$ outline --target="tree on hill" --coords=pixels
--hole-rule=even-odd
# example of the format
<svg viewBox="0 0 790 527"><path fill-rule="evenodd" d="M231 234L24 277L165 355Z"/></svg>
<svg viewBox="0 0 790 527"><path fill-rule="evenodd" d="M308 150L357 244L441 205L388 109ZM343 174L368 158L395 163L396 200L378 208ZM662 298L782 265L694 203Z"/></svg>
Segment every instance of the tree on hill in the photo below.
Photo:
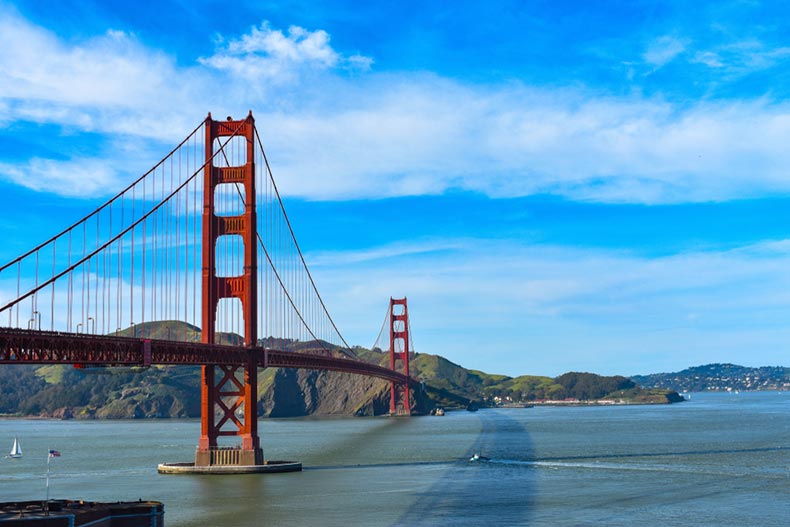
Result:
<svg viewBox="0 0 790 527"><path fill-rule="evenodd" d="M9 366L0 367L0 414L12 414L20 412L20 406L35 395L46 386L46 382L37 376L35 372L36 367L31 365L13 365Z"/></svg>
<svg viewBox="0 0 790 527"><path fill-rule="evenodd" d="M614 391L630 389L634 387L635 383L629 379L621 376L606 377L590 373L576 372L568 372L556 378L555 381L564 387L568 397L583 400L599 399Z"/></svg>

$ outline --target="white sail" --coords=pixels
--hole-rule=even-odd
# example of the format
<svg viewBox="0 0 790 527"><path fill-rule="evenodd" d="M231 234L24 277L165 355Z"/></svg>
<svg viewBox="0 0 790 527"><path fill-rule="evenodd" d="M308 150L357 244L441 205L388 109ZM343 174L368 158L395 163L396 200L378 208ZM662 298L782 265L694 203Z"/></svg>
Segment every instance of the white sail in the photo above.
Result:
<svg viewBox="0 0 790 527"><path fill-rule="evenodd" d="M21 447L17 438L15 438L10 454L5 457L14 458L18 458L22 457L22 451Z"/></svg>

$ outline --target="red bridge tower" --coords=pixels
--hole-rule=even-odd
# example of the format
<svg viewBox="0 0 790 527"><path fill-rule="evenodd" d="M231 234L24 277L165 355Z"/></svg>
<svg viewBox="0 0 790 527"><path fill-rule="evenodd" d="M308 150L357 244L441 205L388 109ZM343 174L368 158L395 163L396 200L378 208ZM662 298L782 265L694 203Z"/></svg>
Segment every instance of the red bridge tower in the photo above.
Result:
<svg viewBox="0 0 790 527"><path fill-rule="evenodd" d="M215 344L217 308L221 298L238 299L241 303L244 322L244 347L252 347L257 345L257 278L256 200L254 154L254 120L251 113L243 120L213 121L210 114L206 120L203 215L202 220L202 343ZM201 433L195 462L196 466L219 465L263 465L263 455L258 434L257 393L257 363L251 351L248 363L243 366L206 365L202 367L201 420ZM239 235L243 242L243 273L238 276L217 277L217 242L221 236ZM215 210L215 193L220 185L233 185L238 194L244 201L243 213L235 216L218 215ZM234 136L242 138L246 144L246 162L239 166L216 166L218 160L227 159L223 154L215 155L223 138ZM235 436L240 438L240 446L220 447L218 441L219 436Z"/></svg>
<svg viewBox="0 0 790 527"><path fill-rule="evenodd" d="M403 365L403 372L408 378L409 374L409 324L407 298L401 299L390 299L390 369L396 371L396 361L400 360ZM393 380L391 383L390 414L400 414L411 415L409 383L397 384ZM396 403L397 390L401 390L402 409L399 413Z"/></svg>

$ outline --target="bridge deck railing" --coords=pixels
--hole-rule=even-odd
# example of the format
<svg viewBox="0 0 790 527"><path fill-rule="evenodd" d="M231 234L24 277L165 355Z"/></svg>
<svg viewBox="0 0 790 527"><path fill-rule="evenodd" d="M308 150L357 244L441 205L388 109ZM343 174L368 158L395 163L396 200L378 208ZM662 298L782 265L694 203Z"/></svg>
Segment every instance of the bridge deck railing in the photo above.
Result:
<svg viewBox="0 0 790 527"><path fill-rule="evenodd" d="M13 328L0 328L0 364L70 364L124 366L176 365L243 365L254 359L261 368L272 367L327 370L367 375L405 384L414 384L418 382L403 374L378 365L348 358L280 350L261 347L242 347L225 345L150 339L17 329Z"/></svg>

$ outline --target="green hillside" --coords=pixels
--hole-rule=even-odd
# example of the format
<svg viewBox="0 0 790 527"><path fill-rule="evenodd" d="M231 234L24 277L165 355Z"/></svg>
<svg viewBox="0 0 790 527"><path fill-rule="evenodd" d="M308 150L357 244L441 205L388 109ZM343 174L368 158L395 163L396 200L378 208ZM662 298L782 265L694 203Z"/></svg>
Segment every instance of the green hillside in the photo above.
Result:
<svg viewBox="0 0 790 527"><path fill-rule="evenodd" d="M163 366L147 368L97 368L77 369L72 366L40 365L0 366L0 414L68 418L196 417L200 415L200 368L192 366ZM667 390L643 390L624 377L604 377L589 373L568 373L558 377L528 376L511 377L466 369L438 355L415 354L410 362L412 376L423 382L412 390L413 407L420 413L426 413L434 407L465 407L471 403L481 406L549 400L614 398L628 402L669 402ZM263 416L281 417L315 415L373 415L386 413L389 408L389 383L379 379L335 372L271 369L259 370L259 413ZM120 335L162 339L174 338L197 342L201 338L199 329L183 322L167 321L142 324L120 331ZM388 354L356 347L352 350L359 359L381 365L389 364ZM309 344L267 338L261 345L298 351ZM240 344L239 335L221 334L222 343Z"/></svg>

